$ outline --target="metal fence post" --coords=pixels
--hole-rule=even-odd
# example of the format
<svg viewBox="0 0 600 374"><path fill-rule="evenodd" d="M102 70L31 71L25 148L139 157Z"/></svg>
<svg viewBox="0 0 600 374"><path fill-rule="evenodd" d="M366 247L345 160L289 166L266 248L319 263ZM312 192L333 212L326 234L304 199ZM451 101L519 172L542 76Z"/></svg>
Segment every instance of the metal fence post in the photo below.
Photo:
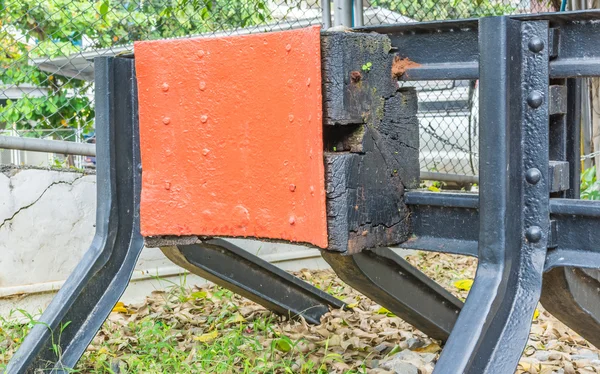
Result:
<svg viewBox="0 0 600 374"><path fill-rule="evenodd" d="M330 0L322 0L321 4L322 14L323 29L327 29L331 27L331 4Z"/></svg>
<svg viewBox="0 0 600 374"><path fill-rule="evenodd" d="M334 26L343 26L352 27L352 11L353 9L352 0L334 0Z"/></svg>
<svg viewBox="0 0 600 374"><path fill-rule="evenodd" d="M354 22L353 26L356 27L360 27L364 25L363 5L362 0L353 0L353 5L354 5L353 9L354 13Z"/></svg>

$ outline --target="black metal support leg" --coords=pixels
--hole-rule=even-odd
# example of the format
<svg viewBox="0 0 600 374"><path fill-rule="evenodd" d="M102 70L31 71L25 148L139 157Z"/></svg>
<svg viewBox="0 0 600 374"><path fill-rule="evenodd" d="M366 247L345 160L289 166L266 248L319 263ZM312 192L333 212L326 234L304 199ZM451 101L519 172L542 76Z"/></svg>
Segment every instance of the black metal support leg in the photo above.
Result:
<svg viewBox="0 0 600 374"><path fill-rule="evenodd" d="M480 158L480 194L479 263L473 287L447 344L436 366L435 373L513 373L527 340L532 317L540 295L549 224L548 155L548 21L518 21L505 17L481 18L479 27L480 69Z"/></svg>
<svg viewBox="0 0 600 374"><path fill-rule="evenodd" d="M315 324L320 323L321 316L326 313L332 308L343 308L345 304L341 301L243 249L223 239L210 239L197 244L160 247L164 254L173 262L189 271L256 302L277 313L291 317L302 316L307 322Z"/></svg>
<svg viewBox="0 0 600 374"><path fill-rule="evenodd" d="M598 290L600 286L600 272L596 269L582 269L567 267L560 267L549 270L544 276L544 285L541 298L541 302L547 311L577 332L596 347L600 347L600 294Z"/></svg>
<svg viewBox="0 0 600 374"><path fill-rule="evenodd" d="M323 258L327 261L343 281L363 294L394 313L426 334L433 338L445 341L449 336L461 310L463 303L435 282L388 248L378 248L350 255L343 255L336 252L322 251Z"/></svg>
<svg viewBox="0 0 600 374"><path fill-rule="evenodd" d="M591 268L584 269L571 267L556 266L562 262L572 260L572 256L566 256L564 250L554 248L549 250L541 297L540 301L546 310L584 337L591 343L600 347L600 285L600 270ZM565 147L565 154L570 166L570 187L565 196L571 199L578 199L580 178L581 84L581 79L568 79L567 84L568 107L566 118L566 129L567 139ZM562 215L564 220L574 222L569 230L563 223L560 228L565 230L561 237L569 236L585 238L594 245L598 245L590 234L590 230L597 231L597 218L591 218L575 217L571 215ZM594 261L590 255L581 253L579 256L584 264L591 267L598 267L598 261Z"/></svg>
<svg viewBox="0 0 600 374"><path fill-rule="evenodd" d="M96 58L95 63L96 98L97 174L97 198L96 233L89 249L25 340L6 368L8 373L33 373L40 369L55 373L66 372L75 365L126 288L143 245L143 239L139 232L139 205L141 169L138 137L137 94L133 59L120 58Z"/></svg>
<svg viewBox="0 0 600 374"><path fill-rule="evenodd" d="M554 267L566 258L568 262L573 256L564 256L565 252L559 249L550 249L546 266L541 298L541 303L549 312L581 335L591 343L600 347L600 280L600 270L592 268L585 269L561 266ZM579 199L580 173L581 89L581 79L567 79L567 86L568 106L566 120L566 128L567 140L565 148L570 172L570 188L565 197L572 199ZM587 238L589 242L596 244L589 230L597 231L597 219L577 217L570 215L563 215L565 220L574 221L571 229L565 231L564 236L568 236ZM598 261L593 259L589 254L580 254L581 262L591 267L597 267ZM560 227L566 229L565 224Z"/></svg>

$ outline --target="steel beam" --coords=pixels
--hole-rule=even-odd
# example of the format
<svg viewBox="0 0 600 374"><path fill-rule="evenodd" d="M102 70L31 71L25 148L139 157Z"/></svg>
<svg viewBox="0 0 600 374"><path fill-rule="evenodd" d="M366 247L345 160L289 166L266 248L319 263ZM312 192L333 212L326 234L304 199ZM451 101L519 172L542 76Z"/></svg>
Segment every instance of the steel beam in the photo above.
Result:
<svg viewBox="0 0 600 374"><path fill-rule="evenodd" d="M262 305L279 314L291 317L301 316L310 323L319 325L321 316L326 313L332 308L338 309L346 306L343 302L262 259L235 245L222 239L210 239L197 244L161 247L164 254L173 262L200 276Z"/></svg>
<svg viewBox="0 0 600 374"><path fill-rule="evenodd" d="M411 211L411 217L413 228L413 235L398 247L430 251L442 252L472 256L477 256L479 224L478 195L463 193L440 193L411 191L405 194L405 200Z"/></svg>
<svg viewBox="0 0 600 374"><path fill-rule="evenodd" d="M96 74L97 187L96 233L89 248L82 259L26 338L7 366L7 373L32 373L40 371L56 373L70 372L77 362L126 288L143 245L143 239L139 232L139 206L141 179L137 114L137 90L133 59L99 57L95 60Z"/></svg>
<svg viewBox="0 0 600 374"><path fill-rule="evenodd" d="M479 199L477 194L467 193L440 193L413 191L405 193L405 200L410 209L413 222L413 236L398 247L432 251L477 256L477 237L479 230ZM594 269L600 267L600 247L596 244L600 242L600 201L590 201L560 198L549 199L549 208L550 220L554 222L554 231L551 231L551 243L545 266L546 272L554 267L569 266Z"/></svg>
<svg viewBox="0 0 600 374"><path fill-rule="evenodd" d="M345 255L328 251L322 251L323 258L328 262L342 280L349 285L433 338L445 341L450 334L462 307L463 303L435 282L388 248L377 248L350 255Z"/></svg>
<svg viewBox="0 0 600 374"><path fill-rule="evenodd" d="M473 19L409 24L402 24L356 28L361 32L374 32L389 35L393 46L403 58L408 58L421 66L409 68L401 79L409 81L426 80L458 80L479 79L479 68L478 21ZM597 21L600 17L600 12L596 11L549 13L537 15L520 15L508 16L513 20L541 20L548 21L549 27L558 29L557 36L558 46L548 45L554 51L558 51L558 55L550 63L549 72L550 78L562 78L592 76L600 76L600 41L597 37L600 27ZM549 43L555 43L553 38Z"/></svg>

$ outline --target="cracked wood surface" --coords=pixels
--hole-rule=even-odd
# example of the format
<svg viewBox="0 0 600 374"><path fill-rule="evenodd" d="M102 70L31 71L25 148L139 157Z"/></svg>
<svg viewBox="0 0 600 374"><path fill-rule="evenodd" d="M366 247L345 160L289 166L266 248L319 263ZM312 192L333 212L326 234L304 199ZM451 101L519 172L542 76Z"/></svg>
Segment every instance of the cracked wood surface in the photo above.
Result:
<svg viewBox="0 0 600 374"><path fill-rule="evenodd" d="M389 40L385 35L339 32L322 34L322 61L324 108L325 159L329 242L328 250L351 253L357 253L364 249L394 245L407 240L410 233L410 215L403 198L405 188L417 187L419 182L417 96L413 88L400 89L392 71L394 56Z"/></svg>

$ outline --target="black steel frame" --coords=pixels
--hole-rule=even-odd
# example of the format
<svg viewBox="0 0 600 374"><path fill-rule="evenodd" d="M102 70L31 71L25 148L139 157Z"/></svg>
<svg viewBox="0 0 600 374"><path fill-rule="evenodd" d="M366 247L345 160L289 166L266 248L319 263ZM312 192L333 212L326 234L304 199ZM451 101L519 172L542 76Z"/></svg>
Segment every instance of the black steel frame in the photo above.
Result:
<svg viewBox="0 0 600 374"><path fill-rule="evenodd" d="M479 26L480 60L480 151L480 184L478 267L473 287L438 363L437 373L457 373L508 372L514 370L527 340L530 323L541 292L542 273L547 245L549 223L548 204L549 197L548 168L548 105L549 89L548 66L548 21L523 22L506 17L482 19ZM462 348L462 355L456 355Z"/></svg>
<svg viewBox="0 0 600 374"><path fill-rule="evenodd" d="M46 310L39 321L29 333L7 367L7 373L33 373L40 369L55 373L66 372L75 365L126 288L143 245L143 240L139 228L139 206L141 186L141 166L139 152L137 89L133 59L101 58L96 61L95 70L96 88L97 180L96 233L90 247L80 262Z"/></svg>
<svg viewBox="0 0 600 374"><path fill-rule="evenodd" d="M379 32L388 33L399 53L422 65L405 72L404 80L451 79L480 79L480 195L410 192L405 197L413 213L414 236L401 247L478 256L479 260L474 285L436 366L435 373L513 373L528 337L532 315L540 298L546 308L594 344L600 345L600 252L595 246L599 233L600 203L572 199L579 197L579 131L580 87L576 77L600 75L600 41L597 22L589 22L600 17L598 11L552 15L484 18L478 21L461 21L420 25L412 30L409 25L375 28Z"/></svg>
<svg viewBox="0 0 600 374"><path fill-rule="evenodd" d="M377 248L347 256L331 251L322 251L323 258L329 263L339 277L346 283L414 326L432 338L444 341L448 339L463 306L463 302L458 299L389 248Z"/></svg>
<svg viewBox="0 0 600 374"><path fill-rule="evenodd" d="M455 324L434 373L513 373L526 342L534 310L540 297L546 307L591 342L600 346L600 252L594 242L600 238L600 202L578 201L580 84L575 77L600 75L600 34L599 11L540 15L493 17L473 20L389 26L359 29L387 34L398 53L420 64L404 73L404 80L457 79L480 79L480 195L417 192L406 192L405 199L412 211L414 236L403 247L476 256L480 259L473 288L456 321L448 317L462 306L415 274L400 274L396 282L411 282L434 303L450 303L444 317L426 314L427 304L415 303L413 293L396 292L382 279L375 282L383 291L381 298L399 302L399 310L416 307L412 322L445 333ZM9 364L8 373L27 373L43 367L59 373L73 367L126 287L144 241L139 232L140 165L137 120L137 98L133 60L124 58L101 58L96 60L98 183L97 231L92 246ZM371 277L387 254L375 251L352 259L365 278ZM188 262L203 263L192 255L193 248L179 247ZM393 261L382 268L402 268L402 261ZM223 247L219 241L208 245Z"/></svg>

